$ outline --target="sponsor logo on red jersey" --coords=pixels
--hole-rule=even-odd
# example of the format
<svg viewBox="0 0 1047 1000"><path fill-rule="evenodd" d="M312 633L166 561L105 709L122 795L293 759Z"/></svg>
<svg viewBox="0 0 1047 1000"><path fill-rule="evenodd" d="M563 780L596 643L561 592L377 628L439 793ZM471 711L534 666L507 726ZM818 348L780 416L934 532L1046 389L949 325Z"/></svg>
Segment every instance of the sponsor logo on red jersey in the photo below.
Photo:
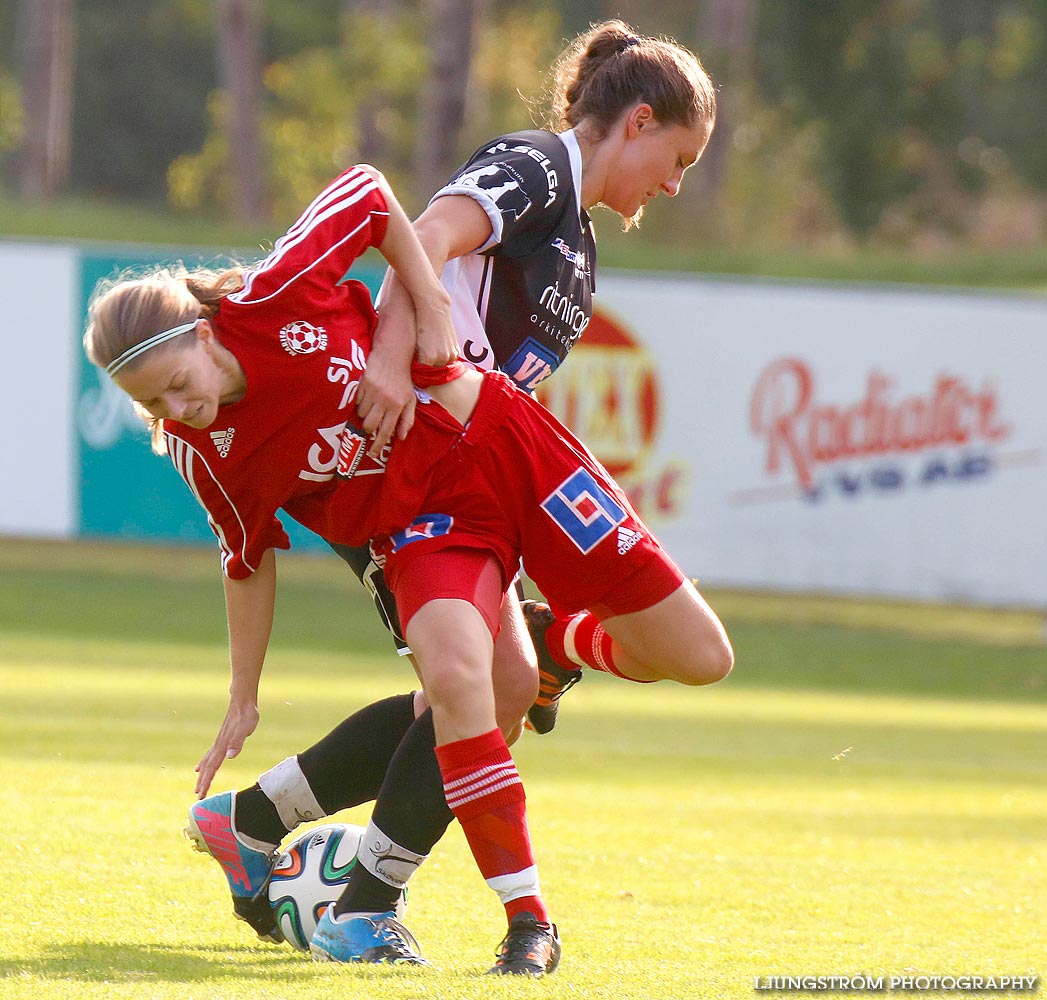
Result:
<svg viewBox="0 0 1047 1000"><path fill-rule="evenodd" d="M616 499L601 486L587 470L579 468L558 486L540 505L583 554L587 554L625 520L626 512Z"/></svg>
<svg viewBox="0 0 1047 1000"><path fill-rule="evenodd" d="M365 453L367 442L367 435L361 430L347 424L342 432L336 468L337 474L340 478L351 479L356 472Z"/></svg>

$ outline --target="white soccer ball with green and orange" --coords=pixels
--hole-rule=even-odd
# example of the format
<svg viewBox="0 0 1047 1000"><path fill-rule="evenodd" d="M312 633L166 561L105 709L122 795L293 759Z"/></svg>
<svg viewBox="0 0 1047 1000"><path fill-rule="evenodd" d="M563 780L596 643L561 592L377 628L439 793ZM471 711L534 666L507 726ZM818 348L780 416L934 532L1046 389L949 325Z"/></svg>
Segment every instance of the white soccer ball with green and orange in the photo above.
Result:
<svg viewBox="0 0 1047 1000"><path fill-rule="evenodd" d="M268 892L278 927L288 942L297 950L308 951L309 942L326 907L338 898L349 882L350 870L364 831L362 827L343 824L329 824L310 830L296 838L280 853L269 883Z"/></svg>

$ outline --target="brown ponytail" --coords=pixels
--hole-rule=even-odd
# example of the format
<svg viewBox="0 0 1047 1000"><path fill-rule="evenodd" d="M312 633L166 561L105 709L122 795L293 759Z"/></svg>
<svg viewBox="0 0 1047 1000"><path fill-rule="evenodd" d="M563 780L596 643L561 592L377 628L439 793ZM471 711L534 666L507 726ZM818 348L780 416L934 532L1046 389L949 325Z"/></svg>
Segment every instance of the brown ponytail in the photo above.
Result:
<svg viewBox="0 0 1047 1000"><path fill-rule="evenodd" d="M592 130L594 139L603 139L624 111L641 101L650 105L658 122L692 127L700 120L715 120L716 98L712 82L695 55L675 41L638 35L621 20L610 20L592 26L589 31L577 37L560 56L554 68L550 127L555 131L584 125Z"/></svg>

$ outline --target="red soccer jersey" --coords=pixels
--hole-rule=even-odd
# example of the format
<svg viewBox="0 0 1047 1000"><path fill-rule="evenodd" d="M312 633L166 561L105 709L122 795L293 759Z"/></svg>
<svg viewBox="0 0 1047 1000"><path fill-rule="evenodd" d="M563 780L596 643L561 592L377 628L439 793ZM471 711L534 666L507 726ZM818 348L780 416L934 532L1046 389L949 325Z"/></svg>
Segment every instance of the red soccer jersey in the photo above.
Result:
<svg viewBox="0 0 1047 1000"><path fill-rule="evenodd" d="M289 548L289 538L275 515L280 508L328 541L363 546L374 534L389 452L378 462L364 455L349 480L336 475L344 429L360 424L354 401L377 319L367 289L357 281L339 282L363 251L383 241L389 214L380 188L370 175L353 167L330 184L276 244L270 256L244 274L244 287L225 299L213 323L219 341L236 356L246 375L246 393L240 401L220 407L215 422L203 431L169 420L163 424L172 461L206 511L221 548L223 570L228 577L241 580L254 572L266 548ZM427 467L441 452L422 419L405 442L397 442L395 465L410 470L396 477L396 488L384 510L402 526L418 511L415 502L426 478L410 460L424 454ZM428 426L450 445L452 429L442 417Z"/></svg>

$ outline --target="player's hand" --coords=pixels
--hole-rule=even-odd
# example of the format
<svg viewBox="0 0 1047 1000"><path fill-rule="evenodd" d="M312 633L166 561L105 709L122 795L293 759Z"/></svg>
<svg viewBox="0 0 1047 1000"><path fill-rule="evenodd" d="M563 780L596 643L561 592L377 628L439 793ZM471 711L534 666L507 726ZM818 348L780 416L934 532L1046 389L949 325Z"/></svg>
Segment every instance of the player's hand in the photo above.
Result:
<svg viewBox="0 0 1047 1000"><path fill-rule="evenodd" d="M367 368L361 379L355 401L357 410L362 422L362 428L372 439L367 453L375 459L392 440L394 434L403 439L413 425L416 399L408 368L398 364L392 363L376 352L369 359Z"/></svg>
<svg viewBox="0 0 1047 1000"><path fill-rule="evenodd" d="M426 365L437 367L447 365L458 359L460 351L457 336L450 317L450 311L441 304L439 307L416 313L416 338L417 342L416 355L419 362Z"/></svg>
<svg viewBox="0 0 1047 1000"><path fill-rule="evenodd" d="M216 739L208 751L196 766L195 770L198 776L196 781L195 792L201 800L206 796L215 775L224 761L235 757L240 753L247 738L254 732L259 720L259 713L256 703L230 703L230 705Z"/></svg>

